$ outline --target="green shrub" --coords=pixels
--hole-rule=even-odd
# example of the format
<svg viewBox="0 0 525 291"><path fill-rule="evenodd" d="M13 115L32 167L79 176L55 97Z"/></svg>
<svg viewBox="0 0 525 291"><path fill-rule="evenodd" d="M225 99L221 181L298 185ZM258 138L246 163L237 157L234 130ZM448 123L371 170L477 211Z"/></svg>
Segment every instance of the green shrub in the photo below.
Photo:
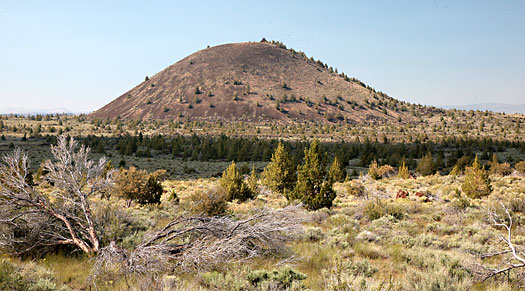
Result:
<svg viewBox="0 0 525 291"><path fill-rule="evenodd" d="M364 210L364 214L370 219L368 220L373 220L378 219L386 215L390 215L397 219L402 219L405 215L405 213L400 205L396 204L397 203L384 202L379 199L375 199L367 203Z"/></svg>
<svg viewBox="0 0 525 291"><path fill-rule="evenodd" d="M24 279L20 273L20 270L16 266L5 260L0 261L0 290L25 290L28 288L27 283Z"/></svg>
<svg viewBox="0 0 525 291"><path fill-rule="evenodd" d="M488 172L480 166L477 155L472 165L472 166L466 168L465 179L462 185L462 190L468 197L472 199L476 199L484 197L490 195L492 189L490 183Z"/></svg>
<svg viewBox="0 0 525 291"><path fill-rule="evenodd" d="M321 241L324 237L325 236L321 228L317 227L311 227L306 230L305 235L306 240L310 241L311 242L316 242Z"/></svg>
<svg viewBox="0 0 525 291"><path fill-rule="evenodd" d="M257 270L251 272L247 274L247 279L253 286L257 286L266 281L274 281L277 285L278 290L288 289L294 281L301 281L307 278L307 276L301 273L296 271L289 267L282 267L282 268L271 270L273 271Z"/></svg>
<svg viewBox="0 0 525 291"><path fill-rule="evenodd" d="M67 286L58 286L49 270L35 265L34 263L27 263L23 266L19 266L4 259L0 261L0 290L20 290L39 291L70 290Z"/></svg>
<svg viewBox="0 0 525 291"><path fill-rule="evenodd" d="M222 176L219 180L219 184L221 185L224 190L226 194L226 199L229 201L237 200L241 202L253 198L254 194L250 189L250 188L243 178L236 166L235 162L232 162L230 166L224 171Z"/></svg>
<svg viewBox="0 0 525 291"><path fill-rule="evenodd" d="M355 276L359 276L360 275L366 277L370 277L375 274L378 270L376 267L372 266L368 260L364 259L365 260L355 262L353 261L350 262L347 267L349 272L350 273Z"/></svg>

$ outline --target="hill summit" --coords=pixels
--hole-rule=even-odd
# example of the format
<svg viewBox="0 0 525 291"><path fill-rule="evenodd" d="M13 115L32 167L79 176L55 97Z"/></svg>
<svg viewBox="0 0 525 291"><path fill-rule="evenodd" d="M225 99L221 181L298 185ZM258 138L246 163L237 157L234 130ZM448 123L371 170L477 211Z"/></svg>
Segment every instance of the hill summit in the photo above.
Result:
<svg viewBox="0 0 525 291"><path fill-rule="evenodd" d="M280 42L268 42L264 40L260 42L232 43L207 48L190 55L163 70L135 87L90 115L97 118L150 119L173 119L186 118L190 119L264 121L274 120L281 121L307 121L360 123L408 120L414 117L405 110L407 103L401 102L373 89L356 79L347 76L319 61L307 57L304 53L289 49Z"/></svg>

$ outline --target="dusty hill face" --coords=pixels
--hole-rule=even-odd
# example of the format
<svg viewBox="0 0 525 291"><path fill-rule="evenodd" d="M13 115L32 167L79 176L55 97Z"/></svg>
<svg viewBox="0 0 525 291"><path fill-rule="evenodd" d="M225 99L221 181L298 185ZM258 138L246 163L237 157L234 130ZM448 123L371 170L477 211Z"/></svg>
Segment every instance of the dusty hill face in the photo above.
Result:
<svg viewBox="0 0 525 291"><path fill-rule="evenodd" d="M403 110L404 104L381 93L377 93L358 81L349 79L318 62L307 58L304 54L283 48L278 45L266 42L252 42L227 44L209 48L197 52L168 67L90 115L97 118L152 119L167 119L190 118L256 121L273 120L291 121L296 120L304 120L359 123L366 121L407 121L413 117Z"/></svg>

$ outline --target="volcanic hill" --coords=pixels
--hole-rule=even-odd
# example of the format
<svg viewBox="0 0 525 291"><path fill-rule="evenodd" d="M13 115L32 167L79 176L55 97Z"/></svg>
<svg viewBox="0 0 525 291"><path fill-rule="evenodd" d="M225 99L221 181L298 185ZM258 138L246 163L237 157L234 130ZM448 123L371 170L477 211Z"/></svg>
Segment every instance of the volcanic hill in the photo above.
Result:
<svg viewBox="0 0 525 291"><path fill-rule="evenodd" d="M255 42L224 44L199 51L179 61L153 76L90 115L95 118L151 119L174 119L187 118L192 119L262 121L274 120L281 121L304 121L361 123L366 122L395 122L412 120L414 116L406 110L408 103L401 102L373 89L356 79L350 78L325 64L292 49L287 49L281 42Z"/></svg>

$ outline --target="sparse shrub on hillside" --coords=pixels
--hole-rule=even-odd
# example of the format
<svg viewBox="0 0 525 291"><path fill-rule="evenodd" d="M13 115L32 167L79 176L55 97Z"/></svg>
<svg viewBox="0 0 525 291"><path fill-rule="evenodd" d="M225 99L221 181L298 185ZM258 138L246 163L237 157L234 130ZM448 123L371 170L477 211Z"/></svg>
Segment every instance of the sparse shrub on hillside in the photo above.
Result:
<svg viewBox="0 0 525 291"><path fill-rule="evenodd" d="M518 173L523 174L525 174L525 161L521 161L519 162L515 165L515 169Z"/></svg>
<svg viewBox="0 0 525 291"><path fill-rule="evenodd" d="M462 185L462 190L468 197L473 199L480 198L487 196L491 193L492 190L488 173L484 168L480 166L477 155L472 165L472 166L467 167L465 171L465 179Z"/></svg>
<svg viewBox="0 0 525 291"><path fill-rule="evenodd" d="M390 215L397 219L402 219L405 215L405 213L400 205L392 202L386 202L379 199L374 199L366 204L364 211L364 214L370 219L368 220L373 220L378 219L386 215Z"/></svg>
<svg viewBox="0 0 525 291"><path fill-rule="evenodd" d="M220 185L223 187L226 193L226 199L229 201L237 200L241 202L249 199L254 197L254 195L245 181L236 166L235 162L232 162L230 166L224 171L222 176L219 180Z"/></svg>
<svg viewBox="0 0 525 291"><path fill-rule="evenodd" d="M401 179L406 179L410 178L410 174L408 168L405 163L404 161L401 166L399 168L397 177Z"/></svg>
<svg viewBox="0 0 525 291"><path fill-rule="evenodd" d="M310 147L304 150L304 157L303 164L299 165L297 171L298 172L296 185L293 192L290 192L288 196L287 195L288 200L302 200L310 210L316 210L325 207L330 208L336 196L336 194L333 188L333 181L327 176L326 169L326 156L322 155L319 150L319 142L315 140L311 143Z"/></svg>
<svg viewBox="0 0 525 291"><path fill-rule="evenodd" d="M206 190L202 190L198 191L191 195L190 199L191 199L193 205L192 207L192 211L197 214L204 214L208 216L218 216L226 214L228 209L227 200L227 194L225 190L221 186L217 186Z"/></svg>
<svg viewBox="0 0 525 291"><path fill-rule="evenodd" d="M272 190L276 192L283 193L285 190L290 191L293 189L296 179L296 171L293 163L290 158L288 153L282 143L279 143L274 153L273 154L270 162L264 170L262 174L262 183Z"/></svg>
<svg viewBox="0 0 525 291"><path fill-rule="evenodd" d="M395 172L393 167L389 165L382 165L378 170L378 175L382 178L386 178L391 177L394 173Z"/></svg>
<svg viewBox="0 0 525 291"><path fill-rule="evenodd" d="M490 173L492 174L496 174L504 176L510 175L512 173L512 169L509 163L499 163L498 159L496 154L493 154L493 157L491 162L490 163Z"/></svg>
<svg viewBox="0 0 525 291"><path fill-rule="evenodd" d="M357 198L361 198L368 199L368 193L363 183L358 180L353 180L345 184L345 188L348 194Z"/></svg>
<svg viewBox="0 0 525 291"><path fill-rule="evenodd" d="M417 172L423 176L426 176L434 174L434 164L432 156L430 152L422 158L421 159L416 169L416 173Z"/></svg>

